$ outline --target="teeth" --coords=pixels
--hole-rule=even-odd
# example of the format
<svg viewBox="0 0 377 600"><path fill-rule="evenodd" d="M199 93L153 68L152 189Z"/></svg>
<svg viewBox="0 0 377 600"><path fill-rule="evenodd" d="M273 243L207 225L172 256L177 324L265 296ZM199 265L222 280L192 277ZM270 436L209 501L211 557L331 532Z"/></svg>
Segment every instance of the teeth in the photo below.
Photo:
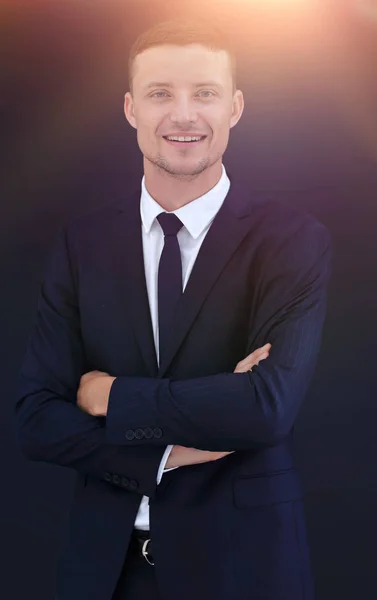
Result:
<svg viewBox="0 0 377 600"><path fill-rule="evenodd" d="M167 136L167 140L168 139L172 141L178 141L185 142L194 141L198 141L200 140L202 136L196 137L191 137L173 136Z"/></svg>

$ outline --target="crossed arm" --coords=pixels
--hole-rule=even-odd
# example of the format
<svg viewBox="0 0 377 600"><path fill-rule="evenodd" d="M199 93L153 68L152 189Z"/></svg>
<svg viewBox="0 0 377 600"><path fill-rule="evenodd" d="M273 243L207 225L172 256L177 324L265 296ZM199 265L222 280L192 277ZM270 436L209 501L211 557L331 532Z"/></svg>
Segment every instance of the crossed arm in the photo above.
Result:
<svg viewBox="0 0 377 600"><path fill-rule="evenodd" d="M319 349L326 304L326 292L330 271L330 240L325 228L319 225L315 231L303 231L298 235L310 237L305 254L296 251L300 244L288 244L275 258L275 270L280 276L262 283L257 319L260 326L258 332L250 332L247 351L260 347L267 341L272 344L269 359L260 363L256 372L223 373L213 376L182 381L122 376L114 378L109 388L107 416L96 416L83 411L77 404L77 393L86 363L80 332L77 296L71 269L67 229L60 232L40 291L36 324L28 344L21 371L15 412L18 436L23 453L32 460L40 460L67 467L102 478L106 470L139 479L138 492L153 497L156 486L156 474L167 444L216 451L246 449L279 443L290 431L314 370ZM163 436L150 439L128 439L124 433L138 428L144 424L160 429Z"/></svg>
<svg viewBox="0 0 377 600"><path fill-rule="evenodd" d="M77 404L83 411L95 416L107 416L109 397L112 384L116 378L105 372L96 371L92 371L83 375L80 380L80 384L77 395ZM208 451L204 451L194 448L189 448L175 444L174 446L169 445L171 451L167 454L165 466L165 470L172 468L216 460L232 452L223 451L219 452ZM271 344L267 343L266 345L254 351L238 363L234 371L240 373L250 371L253 367L258 366L260 361L266 359L269 355Z"/></svg>

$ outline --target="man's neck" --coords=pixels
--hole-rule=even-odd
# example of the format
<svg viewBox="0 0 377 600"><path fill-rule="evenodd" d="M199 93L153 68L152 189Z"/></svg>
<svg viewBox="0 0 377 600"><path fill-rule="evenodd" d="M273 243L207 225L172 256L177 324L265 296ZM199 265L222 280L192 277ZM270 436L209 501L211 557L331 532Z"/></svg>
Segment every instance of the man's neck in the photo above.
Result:
<svg viewBox="0 0 377 600"><path fill-rule="evenodd" d="M213 188L217 184L221 177L222 173L222 162L220 161L193 178L186 180L182 180L174 177L165 171L144 160L144 165L145 185L148 192L157 203L167 212L171 212L185 205L202 196Z"/></svg>

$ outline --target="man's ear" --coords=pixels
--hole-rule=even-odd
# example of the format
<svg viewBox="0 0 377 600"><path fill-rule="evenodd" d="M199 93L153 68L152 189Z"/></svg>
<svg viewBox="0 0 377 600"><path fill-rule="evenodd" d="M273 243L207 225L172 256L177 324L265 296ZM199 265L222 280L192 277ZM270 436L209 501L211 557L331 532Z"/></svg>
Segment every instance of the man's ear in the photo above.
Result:
<svg viewBox="0 0 377 600"><path fill-rule="evenodd" d="M124 113L126 117L126 118L132 127L136 129L137 128L136 123L136 121L134 113L134 106L133 99L130 92L125 93L124 102Z"/></svg>
<svg viewBox="0 0 377 600"><path fill-rule="evenodd" d="M234 127L238 122L241 117L242 114L244 109L244 99L243 94L241 90L236 90L235 94L234 95L232 109L232 114L231 119L230 128Z"/></svg>

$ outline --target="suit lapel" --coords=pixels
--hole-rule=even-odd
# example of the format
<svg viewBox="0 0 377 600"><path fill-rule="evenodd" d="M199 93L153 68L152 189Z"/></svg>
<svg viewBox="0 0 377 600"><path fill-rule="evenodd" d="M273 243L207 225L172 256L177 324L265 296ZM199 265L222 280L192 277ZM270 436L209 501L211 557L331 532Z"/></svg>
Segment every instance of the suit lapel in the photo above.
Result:
<svg viewBox="0 0 377 600"><path fill-rule="evenodd" d="M164 359L158 368L145 278L140 211L140 199L141 189L139 188L122 203L120 210L122 216L118 220L121 235L127 242L120 258L123 285L127 286L127 294L130 300L131 316L136 338L149 373L153 377L163 377L193 324L208 294L228 262L250 229L250 221L246 218L250 211L250 194L245 193L245 187L231 180L231 187L201 246L185 289L178 304L171 330L171 335Z"/></svg>
<svg viewBox="0 0 377 600"><path fill-rule="evenodd" d="M130 313L129 318L133 327L136 339L150 377L157 377L158 368L148 296L145 276L140 209L140 202L141 188L139 187L121 202L117 217L109 234L110 247L113 249L111 259L111 269L115 274L118 283L117 288L125 299L125 306L129 307Z"/></svg>

